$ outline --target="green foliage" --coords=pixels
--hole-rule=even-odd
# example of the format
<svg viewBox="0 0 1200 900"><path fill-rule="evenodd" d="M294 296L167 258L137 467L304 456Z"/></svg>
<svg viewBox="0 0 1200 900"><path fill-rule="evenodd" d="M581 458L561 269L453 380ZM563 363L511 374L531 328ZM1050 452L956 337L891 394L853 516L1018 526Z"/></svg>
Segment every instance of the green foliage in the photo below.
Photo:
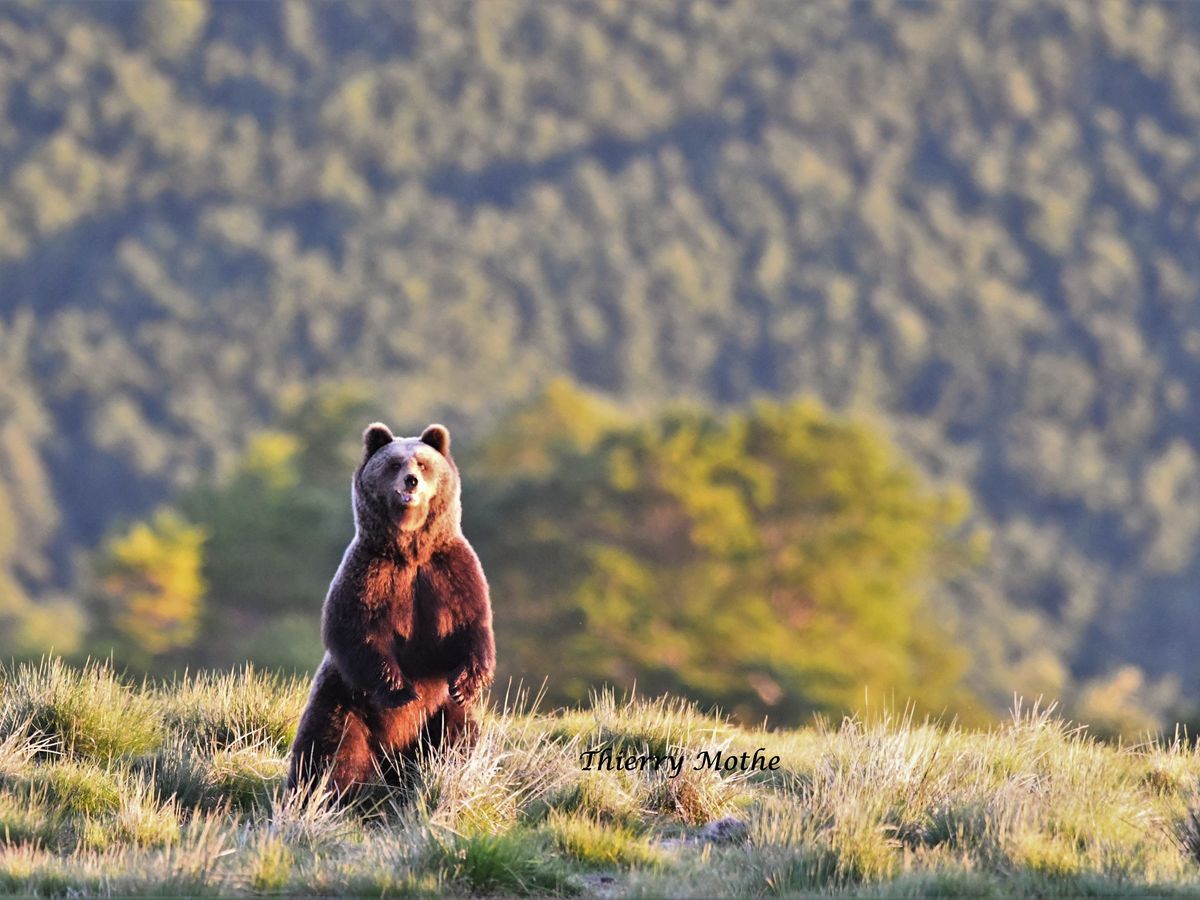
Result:
<svg viewBox="0 0 1200 900"><path fill-rule="evenodd" d="M227 479L198 485L179 501L191 520L202 523L209 534L203 572L209 585L206 622L186 658L201 664L226 664L250 657L273 667L309 670L322 655L314 617L352 532L348 482L362 447L357 437L371 412L363 388L351 385L297 394L282 412L278 429L255 435Z"/></svg>
<svg viewBox="0 0 1200 900"><path fill-rule="evenodd" d="M758 404L745 413L670 412L639 420L620 415L603 400L560 381L522 406L490 437L462 450L468 500L466 530L484 560L496 601L502 673L538 682L548 674L550 698L579 700L600 682L674 691L733 710L742 718L794 722L814 710L838 711L861 702L865 691L916 699L925 709L961 708L961 655L923 597L952 567L952 532L966 511L960 493L930 490L893 447L868 426L832 416L815 403ZM224 664L256 650L270 663L308 669L320 661L317 620L322 596L344 546L348 473L355 463L364 404L350 391L316 398L290 427L257 435L226 480L193 488L181 505L207 536L202 569L209 587L204 628L192 636L185 659ZM230 680L181 688L225 698L204 726L214 742L261 727L262 739L282 745L290 739L296 696L280 705L277 681L236 697ZM158 532L139 525L130 534L148 537Z"/></svg>
<svg viewBox="0 0 1200 900"><path fill-rule="evenodd" d="M627 418L616 405L595 393L584 391L565 378L557 378L534 396L516 405L500 418L484 439L469 447L463 464L469 481L483 483L520 477L545 476L554 468L563 453L590 451L605 434L626 422Z"/></svg>
<svg viewBox="0 0 1200 900"><path fill-rule="evenodd" d="M51 647L61 653L77 652L85 628L77 606L61 598L42 596L37 603L29 596L28 583L46 579L51 570L45 552L46 544L59 523L59 512L39 448L52 430L51 417L31 389L30 357L37 323L31 313L23 312L7 323L0 315L0 635L0 649L21 654L40 653Z"/></svg>
<svg viewBox="0 0 1200 900"><path fill-rule="evenodd" d="M238 470L221 487L199 489L185 501L185 508L196 521L210 523L213 531L205 569L214 599L213 616L227 615L238 609L255 609L274 614L294 607L303 600L312 601L311 589L328 578L348 537L346 499L334 507L332 493L307 481L298 467L298 441L287 433L267 432L253 439ZM297 554L298 547L325 552Z"/></svg>
<svg viewBox="0 0 1200 900"><path fill-rule="evenodd" d="M144 655L155 656L190 645L196 637L202 612L201 604L206 585L201 574L202 549L207 536L204 529L191 524L171 510L160 510L149 523L135 523L126 533L111 538L103 549L99 565L102 588L114 628Z"/></svg>
<svg viewBox="0 0 1200 900"><path fill-rule="evenodd" d="M548 673L551 698L581 697L597 682L687 693L754 719L768 713L790 723L812 710L838 711L861 703L865 691L913 698L934 711L962 701L956 682L963 662L922 596L936 578L942 548L965 512L959 495L931 491L890 445L868 428L831 416L814 403L760 403L747 412L720 417L698 412L670 413L656 420L621 423L593 435L590 446L573 442L569 431L527 472L514 461L505 478L488 477L471 498L468 526L498 600L497 629L506 671L537 681ZM561 389L547 397L550 421L564 404ZM588 398L581 394L575 407L588 410ZM536 406L526 416L539 421Z"/></svg>

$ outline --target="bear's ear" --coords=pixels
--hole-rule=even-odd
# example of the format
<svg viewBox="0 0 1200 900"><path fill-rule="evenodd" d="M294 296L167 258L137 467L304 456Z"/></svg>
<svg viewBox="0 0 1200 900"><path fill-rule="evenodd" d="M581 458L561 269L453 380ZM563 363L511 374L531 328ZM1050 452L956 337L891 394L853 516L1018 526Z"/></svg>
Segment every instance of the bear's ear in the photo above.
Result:
<svg viewBox="0 0 1200 900"><path fill-rule="evenodd" d="M421 435L421 441L432 447L444 456L449 456L451 439L448 429L440 424L430 424Z"/></svg>
<svg viewBox="0 0 1200 900"><path fill-rule="evenodd" d="M364 452L363 463L368 460L381 448L394 440L394 436L390 429L382 423L376 422L369 425L363 433Z"/></svg>

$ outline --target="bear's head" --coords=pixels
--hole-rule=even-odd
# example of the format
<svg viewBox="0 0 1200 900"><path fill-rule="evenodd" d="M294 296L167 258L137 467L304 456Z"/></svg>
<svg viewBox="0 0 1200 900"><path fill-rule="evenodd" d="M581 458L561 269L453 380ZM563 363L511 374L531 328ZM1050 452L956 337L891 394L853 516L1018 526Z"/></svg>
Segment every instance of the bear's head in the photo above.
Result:
<svg viewBox="0 0 1200 900"><path fill-rule="evenodd" d="M450 433L440 424L431 425L417 438L397 438L383 423L373 423L363 432L364 456L355 474L353 491L356 523L363 537L390 542L401 540L406 543L421 536L437 537L458 532L461 520L460 485L458 472L450 453Z"/></svg>

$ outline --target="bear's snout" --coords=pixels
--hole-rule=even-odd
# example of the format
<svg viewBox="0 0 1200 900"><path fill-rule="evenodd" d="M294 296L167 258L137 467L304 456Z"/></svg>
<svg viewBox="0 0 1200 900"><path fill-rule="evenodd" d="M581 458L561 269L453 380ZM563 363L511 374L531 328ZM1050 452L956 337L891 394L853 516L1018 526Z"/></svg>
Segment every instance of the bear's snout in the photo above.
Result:
<svg viewBox="0 0 1200 900"><path fill-rule="evenodd" d="M403 473L395 485L394 489L395 497L401 507L407 509L421 505L423 501L423 486L420 478L415 472L409 471Z"/></svg>

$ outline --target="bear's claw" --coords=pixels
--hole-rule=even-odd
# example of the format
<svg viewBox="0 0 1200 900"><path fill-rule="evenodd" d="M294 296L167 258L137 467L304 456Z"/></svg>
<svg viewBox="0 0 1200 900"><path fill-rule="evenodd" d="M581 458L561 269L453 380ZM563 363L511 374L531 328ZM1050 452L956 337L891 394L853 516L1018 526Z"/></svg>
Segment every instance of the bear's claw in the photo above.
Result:
<svg viewBox="0 0 1200 900"><path fill-rule="evenodd" d="M459 670L448 680L450 697L459 705L464 705L474 699L481 689L490 684L491 678L489 674L469 666L465 666Z"/></svg>
<svg viewBox="0 0 1200 900"><path fill-rule="evenodd" d="M475 693L477 678L466 668L456 673L449 681L449 695L458 705L462 706L472 699Z"/></svg>
<svg viewBox="0 0 1200 900"><path fill-rule="evenodd" d="M375 693L374 700L380 706L386 708L396 708L412 702L421 700L421 696L411 684L406 684L399 688L383 688Z"/></svg>

